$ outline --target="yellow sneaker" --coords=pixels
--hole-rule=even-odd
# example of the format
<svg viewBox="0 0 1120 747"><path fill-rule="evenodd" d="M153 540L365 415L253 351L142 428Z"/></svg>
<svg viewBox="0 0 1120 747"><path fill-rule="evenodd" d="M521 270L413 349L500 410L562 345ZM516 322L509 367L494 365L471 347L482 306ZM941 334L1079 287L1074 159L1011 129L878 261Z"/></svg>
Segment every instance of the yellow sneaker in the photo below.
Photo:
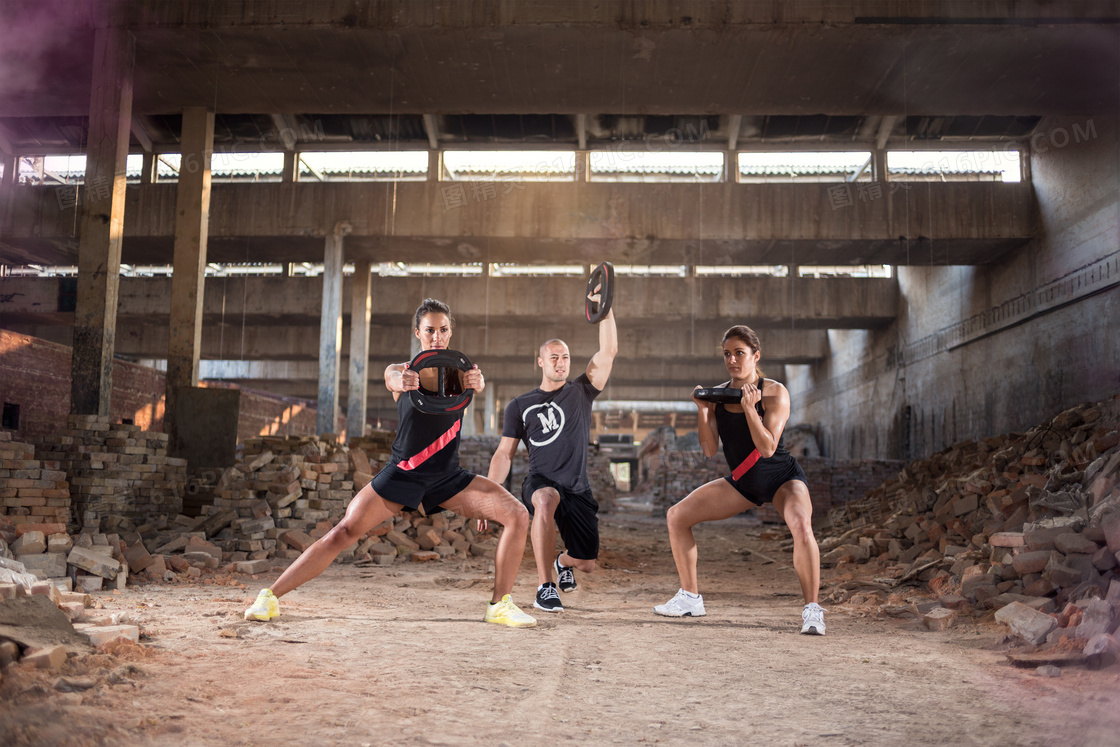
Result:
<svg viewBox="0 0 1120 747"><path fill-rule="evenodd" d="M536 625L536 619L522 611L514 604L510 595L506 593L498 603L488 604L484 621L512 627L532 627Z"/></svg>
<svg viewBox="0 0 1120 747"><path fill-rule="evenodd" d="M280 615L278 599L270 589L262 589L259 593L253 605L245 611L244 616L245 620L268 621Z"/></svg>

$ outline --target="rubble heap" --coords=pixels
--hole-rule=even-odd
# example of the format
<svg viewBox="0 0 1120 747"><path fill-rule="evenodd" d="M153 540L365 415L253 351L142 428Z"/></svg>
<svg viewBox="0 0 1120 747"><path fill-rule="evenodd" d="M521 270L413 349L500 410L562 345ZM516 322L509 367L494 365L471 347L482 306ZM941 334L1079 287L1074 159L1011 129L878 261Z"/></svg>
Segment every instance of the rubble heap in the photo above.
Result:
<svg viewBox="0 0 1120 747"><path fill-rule="evenodd" d="M1114 632L1120 619L1120 403L1120 396L1107 402L1073 407L1028 431L958 443L927 459L915 461L863 498L845 505L845 517L832 516L840 532L820 542L822 566L875 563L885 571L873 581L841 583L826 594L826 601L841 602L856 594L923 582L938 600L922 610L929 626L947 627L957 615L997 610L996 620L1007 621L1014 631L1033 644L1071 639L1084 644L1098 634Z"/></svg>

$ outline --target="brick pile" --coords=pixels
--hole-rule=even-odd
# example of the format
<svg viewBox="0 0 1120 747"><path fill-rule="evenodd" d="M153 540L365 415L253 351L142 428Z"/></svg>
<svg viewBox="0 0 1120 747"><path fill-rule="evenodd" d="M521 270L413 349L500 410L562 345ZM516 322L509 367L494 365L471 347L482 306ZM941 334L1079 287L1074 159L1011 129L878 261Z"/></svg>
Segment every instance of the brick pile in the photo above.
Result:
<svg viewBox="0 0 1120 747"><path fill-rule="evenodd" d="M315 436L291 436L293 437L253 439L243 444L243 458L238 465L225 471L219 484L220 492L215 501L215 507L236 510L241 518L253 517L259 510L254 508L257 501L265 500L271 505L274 518L288 520L291 525L307 529L319 521L340 519L355 491L355 484L369 482L374 468L364 451L321 440Z"/></svg>
<svg viewBox="0 0 1120 747"><path fill-rule="evenodd" d="M107 416L69 415L63 434L42 436L36 439L36 453L45 461L58 464L69 485L69 522L82 526L96 527L104 517L127 517L142 520L154 515L181 512L187 460L167 456L167 434L141 430L137 425L111 424Z"/></svg>
<svg viewBox="0 0 1120 747"><path fill-rule="evenodd" d="M930 627L947 628L958 616L998 610L997 618L1030 643L1041 644L1070 639L1084 646L1098 634L1115 632L1120 619L1120 399L1074 407L1027 431L959 443L929 458L911 462L896 476L845 507L846 516L835 524L835 535L820 542L824 566L874 564L868 568L879 575L869 584L840 584L825 595L828 601L843 602L858 592L865 599L910 584L923 584L937 599L922 611Z"/></svg>
<svg viewBox="0 0 1120 747"><path fill-rule="evenodd" d="M389 461L391 454L391 448L396 432L391 430L374 430L359 438L351 439L348 443L349 448L362 450L367 456L371 463L383 465Z"/></svg>
<svg viewBox="0 0 1120 747"><path fill-rule="evenodd" d="M65 591L77 589L86 592L100 590L108 585L123 589L128 579L128 569L120 536L114 533L88 532L71 535L66 532L66 525L61 523L15 524L0 521L0 583L18 583L29 589L34 583L48 582Z"/></svg>
<svg viewBox="0 0 1120 747"><path fill-rule="evenodd" d="M57 619L61 623L52 626L63 630L67 621L95 647L100 648L123 641L134 643L139 641L140 629L119 614L111 615L99 612L100 605L81 585L76 592L71 584L74 577L104 580L102 576L86 575L85 568L94 568L100 573L113 575L123 585L123 574L110 568L117 564L109 535L81 534L74 543L61 524L13 524L0 517L0 603L16 611L17 620L22 609L42 620ZM15 661L38 668L57 669L66 661L67 653L65 644L23 651L15 641L0 639L0 671ZM44 579L41 573L32 571L31 567L45 567L47 563L34 561L43 556L49 562L72 570L61 578ZM101 588L100 583L89 587Z"/></svg>
<svg viewBox="0 0 1120 747"><path fill-rule="evenodd" d="M257 572L296 557L325 534L341 519L357 488L366 485L389 459L393 432L377 431L343 445L310 436L273 437L249 440L241 447L242 461L222 474L213 508L191 526L182 528L179 540L169 536L155 551L159 554L184 550L183 537L211 544L220 551L219 561L246 572ZM416 512L405 511L371 530L361 541L342 553L342 559L388 563L401 556L414 560L432 560L461 553L490 554L485 538L476 537L464 518L445 512L428 517Z"/></svg>
<svg viewBox="0 0 1120 747"><path fill-rule="evenodd" d="M12 524L69 522L71 497L66 473L61 470L58 462L53 460L44 461L37 458L34 444L12 440L12 432L0 431L0 517L6 517Z"/></svg>

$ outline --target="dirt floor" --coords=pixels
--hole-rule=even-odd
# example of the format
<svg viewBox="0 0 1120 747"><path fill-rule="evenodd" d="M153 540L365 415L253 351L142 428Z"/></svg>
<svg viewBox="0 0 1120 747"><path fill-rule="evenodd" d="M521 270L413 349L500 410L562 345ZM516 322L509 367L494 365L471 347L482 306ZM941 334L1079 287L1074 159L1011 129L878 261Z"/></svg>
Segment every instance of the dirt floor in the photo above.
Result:
<svg viewBox="0 0 1120 747"><path fill-rule="evenodd" d="M537 629L510 629L481 622L491 583L489 563L478 559L372 567L339 565L282 600L282 617L270 623L244 623L241 613L268 578L213 576L207 584L135 587L101 596L102 614L139 623L144 633L142 646L123 645L106 654L71 657L60 674L9 667L0 690L0 745L290 745L303 744L394 745L712 744L1116 745L1120 738L1120 665L1097 671L1068 667L1057 679L1009 666L1004 629L988 620L972 621L945 632L929 632L905 606L832 605L826 637L799 636L801 603L790 558L774 533L746 516L698 528L701 583L708 615L699 619L661 619L651 611L678 589L663 519L626 511L603 517L602 569L578 576L579 590L562 596L567 611L553 616L539 611ZM513 597L529 610L536 581L528 552ZM778 561L766 564L743 550L748 547Z"/></svg>

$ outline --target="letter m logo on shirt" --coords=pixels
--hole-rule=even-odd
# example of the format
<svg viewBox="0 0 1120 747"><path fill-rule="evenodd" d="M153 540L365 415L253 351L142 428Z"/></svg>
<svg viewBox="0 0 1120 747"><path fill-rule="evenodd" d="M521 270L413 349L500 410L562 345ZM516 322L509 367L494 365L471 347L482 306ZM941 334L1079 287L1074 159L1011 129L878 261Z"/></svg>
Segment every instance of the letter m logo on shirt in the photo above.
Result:
<svg viewBox="0 0 1120 747"><path fill-rule="evenodd" d="M545 433L548 433L561 427L556 418L556 412L551 408L546 411L536 413L540 421L541 426Z"/></svg>
<svg viewBox="0 0 1120 747"><path fill-rule="evenodd" d="M536 440L530 437L527 442L534 447L546 446L556 440L564 430L565 422L565 415L562 409L553 403L544 403L530 406L522 415L524 424L527 431L533 415L538 418L542 429L541 440Z"/></svg>

